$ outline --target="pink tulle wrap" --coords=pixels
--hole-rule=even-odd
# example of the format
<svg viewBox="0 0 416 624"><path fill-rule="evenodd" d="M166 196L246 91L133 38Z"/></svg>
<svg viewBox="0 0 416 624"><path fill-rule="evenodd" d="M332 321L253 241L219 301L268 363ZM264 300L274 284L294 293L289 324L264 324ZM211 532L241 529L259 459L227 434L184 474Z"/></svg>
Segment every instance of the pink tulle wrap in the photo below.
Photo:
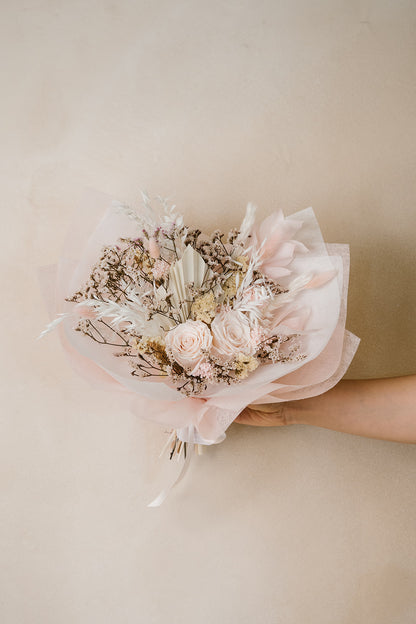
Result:
<svg viewBox="0 0 416 624"><path fill-rule="evenodd" d="M206 393L196 398L185 397L170 385L162 381L146 381L132 377L123 358L114 357L114 349L96 344L80 332L74 331L74 318L65 318L58 328L62 344L76 370L95 384L99 383L108 389L120 390L131 393L131 406L137 415L176 429L180 440L202 444L213 444L223 440L227 428L247 405L255 405L262 409L262 405L306 398L323 393L335 385L345 373L358 346L359 339L345 329L349 266L349 250L347 245L325 245L312 209L308 208L286 218L286 227L297 240L283 242L281 248L282 270L272 264L273 257L268 259L266 268L274 275L279 275L278 281L284 286L298 275L307 273L315 276L312 284L297 295L296 304L279 311L280 317L276 322L302 331L302 348L307 357L303 360L261 366L240 384L225 387L211 386ZM74 305L65 301L84 284L104 245L113 245L119 236L134 237L137 233L135 223L113 209L111 198L91 191L86 193L65 245L63 254L58 266L41 269L41 281L51 316L71 311ZM257 236L262 236L262 225L257 229ZM97 225L97 215L104 213ZM278 262L279 253L273 261Z"/></svg>

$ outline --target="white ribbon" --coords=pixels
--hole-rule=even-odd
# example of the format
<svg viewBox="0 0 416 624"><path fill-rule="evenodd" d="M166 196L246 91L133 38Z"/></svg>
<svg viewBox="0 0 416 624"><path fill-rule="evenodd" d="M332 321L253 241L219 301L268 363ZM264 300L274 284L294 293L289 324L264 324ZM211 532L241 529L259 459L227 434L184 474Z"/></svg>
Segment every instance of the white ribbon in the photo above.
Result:
<svg viewBox="0 0 416 624"><path fill-rule="evenodd" d="M186 456L184 452L184 459L179 471L173 477L170 481L156 497L146 506L151 507L157 507L162 504L170 492L182 479L186 473L190 465L191 459L197 444L202 443L196 441L195 430L194 425L190 425L186 428L186 434L187 442L184 442L178 434L178 431L172 433L160 455L163 455L168 446L173 434L176 434L178 438L183 444L187 444Z"/></svg>

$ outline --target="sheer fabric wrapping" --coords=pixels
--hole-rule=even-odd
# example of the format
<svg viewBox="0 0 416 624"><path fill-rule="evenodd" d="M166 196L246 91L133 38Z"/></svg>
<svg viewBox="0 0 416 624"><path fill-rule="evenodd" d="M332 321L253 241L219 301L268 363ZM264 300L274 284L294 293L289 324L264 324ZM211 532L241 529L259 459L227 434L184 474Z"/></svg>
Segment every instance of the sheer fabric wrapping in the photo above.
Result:
<svg viewBox="0 0 416 624"><path fill-rule="evenodd" d="M225 437L225 431L241 411L250 404L261 410L265 404L302 399L326 392L338 382L345 373L359 344L359 339L345 329L349 268L349 249L347 245L325 245L312 208L308 208L286 218L304 222L296 237L309 251L295 256L289 266L292 275L278 280L284 287L297 275L311 273L316 276L330 274L336 276L316 288L307 288L297 295L295 306L308 312L302 333L302 351L307 357L300 361L283 362L261 366L241 383L226 387L210 386L208 391L197 397L184 397L169 382L157 380L147 381L132 377L123 358L114 357L115 348L96 344L80 332L74 331L74 318L66 317L59 327L60 339L73 367L93 384L130 394L132 408L138 415L177 430L178 437L184 441L205 444L221 442ZM73 295L88 278L91 268L98 260L103 246L114 244L117 238L137 235L136 223L114 210L111 198L90 190L84 197L72 228L67 237L62 256L57 266L43 268L40 273L41 284L51 317L59 313L71 312L73 305L64 299Z"/></svg>

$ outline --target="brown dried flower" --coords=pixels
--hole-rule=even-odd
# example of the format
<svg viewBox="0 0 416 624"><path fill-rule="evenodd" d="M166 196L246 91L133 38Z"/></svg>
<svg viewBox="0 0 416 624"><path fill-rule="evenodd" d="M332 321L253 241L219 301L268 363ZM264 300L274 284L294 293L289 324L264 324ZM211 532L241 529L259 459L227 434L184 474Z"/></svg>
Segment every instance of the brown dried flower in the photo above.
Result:
<svg viewBox="0 0 416 624"><path fill-rule="evenodd" d="M215 316L216 312L216 303L214 295L211 290L203 295L196 298L191 307L191 314L194 320L199 320L209 325Z"/></svg>

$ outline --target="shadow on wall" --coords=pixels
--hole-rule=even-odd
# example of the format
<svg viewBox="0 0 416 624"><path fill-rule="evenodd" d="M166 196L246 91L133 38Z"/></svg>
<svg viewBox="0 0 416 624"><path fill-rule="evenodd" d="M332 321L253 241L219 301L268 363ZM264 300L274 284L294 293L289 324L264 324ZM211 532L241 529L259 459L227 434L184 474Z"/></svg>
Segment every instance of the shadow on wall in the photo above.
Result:
<svg viewBox="0 0 416 624"><path fill-rule="evenodd" d="M350 608L350 612L342 624L357 624L362 622L366 624L413 624L416 619L416 598L414 588L414 577L405 569L393 564L388 564L380 569L364 575L359 578L359 591Z"/></svg>
<svg viewBox="0 0 416 624"><path fill-rule="evenodd" d="M368 240L364 244L351 242L351 269L348 308L347 328L361 338L360 347L348 371L347 378L372 378L405 375L415 373L416 349L416 332L414 328L414 317L416 306L416 290L414 276L416 261L416 254L413 247L410 253L400 245L400 240L391 240L386 233L384 236Z"/></svg>

